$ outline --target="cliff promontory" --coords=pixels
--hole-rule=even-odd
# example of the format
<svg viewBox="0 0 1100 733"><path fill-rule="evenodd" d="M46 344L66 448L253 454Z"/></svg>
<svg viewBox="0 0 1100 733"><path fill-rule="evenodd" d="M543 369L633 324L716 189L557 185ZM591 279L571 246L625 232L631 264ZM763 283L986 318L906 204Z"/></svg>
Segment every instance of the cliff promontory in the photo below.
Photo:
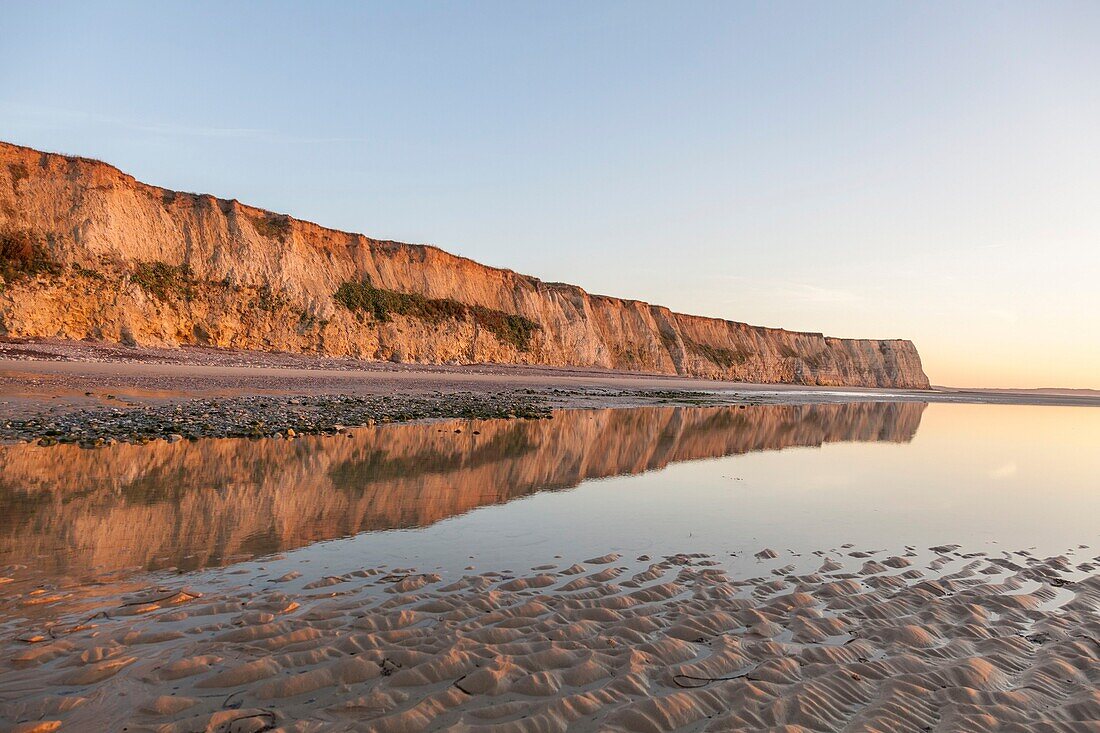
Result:
<svg viewBox="0 0 1100 733"><path fill-rule="evenodd" d="M594 295L572 285L545 282L507 270L488 267L430 246L369 239L208 195L180 193L144 184L102 162L41 152L0 142L0 337L85 339L143 345L202 345L428 363L485 362L597 367L768 383L925 388L929 385L913 343L903 340L849 340L681 314L644 302Z"/></svg>

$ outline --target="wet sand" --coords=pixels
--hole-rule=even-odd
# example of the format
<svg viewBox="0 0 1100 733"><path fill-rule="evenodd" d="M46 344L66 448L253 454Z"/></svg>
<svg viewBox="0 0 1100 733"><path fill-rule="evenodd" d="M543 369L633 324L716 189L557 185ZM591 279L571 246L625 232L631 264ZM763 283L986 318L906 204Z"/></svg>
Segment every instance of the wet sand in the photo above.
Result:
<svg viewBox="0 0 1100 733"><path fill-rule="evenodd" d="M1100 406L1100 393L1084 390L968 390L949 388L919 390L746 384L660 375L511 365L410 365L256 352L238 352L205 348L151 349L68 342L0 343L0 426L32 420L39 423L84 412L90 413L59 425L16 426L2 437L6 440L34 440L72 433L73 442L121 440L132 442L171 435L171 411L180 408L195 437L249 436L256 428L241 416L247 413L262 413L273 432L326 433L336 424L355 425L396 416L399 420L429 417L494 417L520 411L538 415L552 409L580 407L631 407L651 405L736 405L865 402L932 402ZM381 409L373 400L384 397L405 401L393 409ZM327 422L315 420L318 412L331 415ZM294 398L308 398L312 404L300 405Z"/></svg>
<svg viewBox="0 0 1100 733"><path fill-rule="evenodd" d="M1098 404L1092 395L996 392L840 390L719 383L645 375L491 366L422 367L193 350L132 352L77 345L5 345L0 363L0 419L80 413L92 420L230 397L292 402L300 395L415 398L446 403L458 390L485 400L531 399L536 408L734 404L724 411L651 412L653 430L636 431L652 455L617 438L598 441L587 416L571 453L558 420L495 424L519 455L540 444L558 452L531 465L564 473L518 481L515 464L480 462L476 447L493 439L488 423L431 423L405 447L384 431L351 431L351 438L178 442L83 451L75 446L5 446L5 478L42 507L30 528L9 527L8 536L29 546L64 526L72 537L103 537L64 573L42 574L45 545L0 572L0 732L61 731L195 732L488 730L493 731L1100 731L1100 556L1079 544L1052 558L1022 550L992 554L954 545L881 549L844 546L801 555L780 547L710 555L570 557L567 547L523 568L472 563L462 572L378 564L330 572L303 550L247 562L252 549L232 508L287 528L311 517L304 507L332 506L333 532L288 532L287 548L376 526L396 527L430 521L546 487L570 486L586 477L643 470L677 460L838 440L909 440L918 425L923 404L867 407L867 403L961 401L1049 404ZM222 518L200 545L218 549L213 570L137 572L191 560L172 556L171 528L195 528L188 512ZM436 514L412 518L389 484L356 495L338 480L377 474L382 461L402 468L388 479L407 484ZM863 407L836 405L837 422L797 419L774 404L853 403ZM288 481L240 502L242 469L275 481L280 465ZM152 489L181 492L180 506L146 504ZM743 423L765 404L773 417L751 433ZM324 440L340 443L331 467L313 449ZM120 482L96 493L87 484L98 470ZM153 483L139 481L143 462L164 463ZM314 479L327 504L301 494L305 476ZM205 444L212 454L196 467L181 459ZM131 536L161 527L163 547ZM284 514L263 503L271 495L285 498ZM470 473L467 492L455 490L462 472Z"/></svg>
<svg viewBox="0 0 1100 733"><path fill-rule="evenodd" d="M567 390L557 406L638 406L662 398L661 392L699 392L717 399L750 392L754 398L787 403L845 402L854 400L959 402L1009 404L1100 405L1100 392L1093 390L936 388L919 390L739 383L656 374L619 372L597 369L485 364L404 364L268 352L222 350L202 347L152 348L64 341L15 342L0 340L0 395L12 397L81 397L87 387L109 387L134 398L161 399L206 395L277 394L308 390L313 394L342 393L364 395L388 394L396 390L410 394L433 394L445 388L487 392L512 389Z"/></svg>
<svg viewBox="0 0 1100 733"><path fill-rule="evenodd" d="M1044 560L1023 551L989 555L942 547L865 550L845 547L804 555L764 548L753 558L707 556L562 558L522 571L481 569L454 579L410 568L370 567L321 579L306 566L273 578L262 567L204 585L163 584L120 596L91 585L69 590L45 588L12 596L13 605L55 610L51 618L27 622L0 643L0 725L11 731L261 731L582 730L985 731L1095 731L1100 724L1100 561L1084 546Z"/></svg>

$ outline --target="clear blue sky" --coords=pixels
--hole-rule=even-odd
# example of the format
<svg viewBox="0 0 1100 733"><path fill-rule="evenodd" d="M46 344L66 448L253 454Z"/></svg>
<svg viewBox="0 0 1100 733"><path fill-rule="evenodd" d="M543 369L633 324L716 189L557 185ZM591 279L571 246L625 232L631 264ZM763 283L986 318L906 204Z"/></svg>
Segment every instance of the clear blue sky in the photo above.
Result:
<svg viewBox="0 0 1100 733"><path fill-rule="evenodd" d="M371 236L434 244L489 264L705 315L852 337L906 337L915 340L934 384L1100 387L1100 2L873 2L690 3L168 3L10 2L0 7L0 138L40 148L101 158L152 184L225 196Z"/></svg>

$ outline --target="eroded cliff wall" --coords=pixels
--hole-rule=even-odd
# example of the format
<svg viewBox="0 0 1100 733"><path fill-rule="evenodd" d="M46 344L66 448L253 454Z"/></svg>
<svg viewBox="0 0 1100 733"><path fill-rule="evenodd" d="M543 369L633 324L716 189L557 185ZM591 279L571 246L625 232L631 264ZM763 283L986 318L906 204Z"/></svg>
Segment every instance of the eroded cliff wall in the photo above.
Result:
<svg viewBox="0 0 1100 733"><path fill-rule="evenodd" d="M484 266L433 247L378 240L334 230L209 195L179 193L144 184L107 164L0 143L0 253L6 263L0 271L0 335L9 337L87 339L147 345L192 344L432 363L486 362L598 367L769 383L925 388L929 385L911 341L841 339L682 314L642 302L589 294L580 288Z"/></svg>

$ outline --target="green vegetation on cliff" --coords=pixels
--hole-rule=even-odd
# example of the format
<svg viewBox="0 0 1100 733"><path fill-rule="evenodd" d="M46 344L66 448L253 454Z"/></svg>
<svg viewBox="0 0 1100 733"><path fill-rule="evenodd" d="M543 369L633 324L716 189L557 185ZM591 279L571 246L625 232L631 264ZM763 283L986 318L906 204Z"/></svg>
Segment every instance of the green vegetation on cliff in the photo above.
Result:
<svg viewBox="0 0 1100 733"><path fill-rule="evenodd" d="M379 322L388 322L394 314L415 318L431 323L440 323L446 320L472 320L475 324L488 330L502 343L512 344L518 351L528 351L532 335L542 328L539 324L525 317L475 305L468 305L452 299L438 299L412 293L404 293L376 287L368 276L359 281L346 281L341 284L334 295L334 299L350 311L362 313Z"/></svg>
<svg viewBox="0 0 1100 733"><path fill-rule="evenodd" d="M252 224L256 232L265 237L272 239L285 240L290 233L291 229L291 221L289 217L272 214L258 216L248 215L248 218Z"/></svg>
<svg viewBox="0 0 1100 733"><path fill-rule="evenodd" d="M8 229L0 232L0 277L4 282L11 283L32 276L57 274L60 269L56 262L52 259L44 246L35 237L25 230Z"/></svg>
<svg viewBox="0 0 1100 733"><path fill-rule="evenodd" d="M136 263L134 272L131 277L132 281L159 300L168 301L177 298L187 300L194 296L196 284L187 265L173 265L160 261Z"/></svg>
<svg viewBox="0 0 1100 733"><path fill-rule="evenodd" d="M689 350L698 355L723 368L728 368L746 362L752 355L739 349L724 348L685 339L685 343Z"/></svg>

